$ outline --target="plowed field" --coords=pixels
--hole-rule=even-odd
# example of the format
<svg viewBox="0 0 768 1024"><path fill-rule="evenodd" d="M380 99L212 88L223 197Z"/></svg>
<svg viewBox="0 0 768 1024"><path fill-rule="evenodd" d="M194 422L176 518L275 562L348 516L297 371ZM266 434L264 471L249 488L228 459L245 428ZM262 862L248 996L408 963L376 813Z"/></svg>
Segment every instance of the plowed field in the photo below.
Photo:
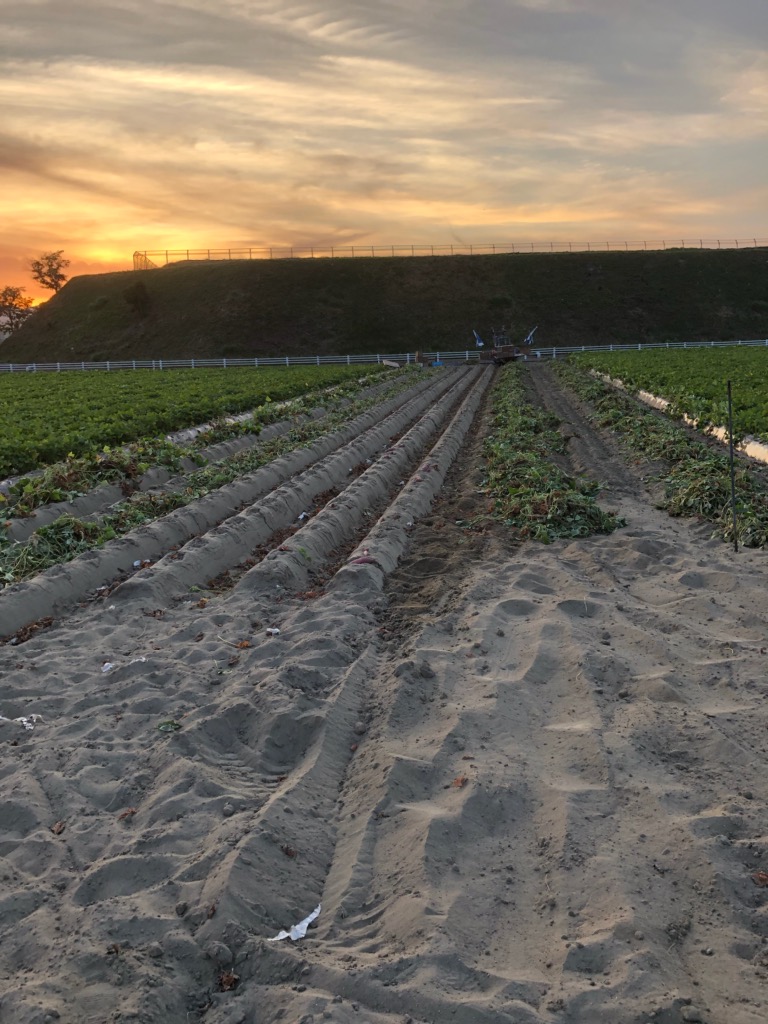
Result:
<svg viewBox="0 0 768 1024"><path fill-rule="evenodd" d="M438 373L306 446L103 547L0 592L0 875L0 1022L312 1024L680 1024L762 1024L768 1017L767 628L768 557L763 550L734 553L703 527L657 511L645 468L594 428L545 364L525 368L531 401L556 412L570 441L562 465L603 483L601 504L627 518L626 528L587 539L519 544L504 527L487 522L481 453L494 370L473 367ZM276 939L320 908L302 937Z"/></svg>

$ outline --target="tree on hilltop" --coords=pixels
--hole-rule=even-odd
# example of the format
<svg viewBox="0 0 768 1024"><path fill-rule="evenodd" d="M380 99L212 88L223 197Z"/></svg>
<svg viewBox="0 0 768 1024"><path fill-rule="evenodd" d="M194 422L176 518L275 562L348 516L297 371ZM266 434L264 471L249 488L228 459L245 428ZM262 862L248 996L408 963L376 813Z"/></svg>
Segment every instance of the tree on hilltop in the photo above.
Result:
<svg viewBox="0 0 768 1024"><path fill-rule="evenodd" d="M26 320L29 315L33 312L32 305L34 301L32 297L24 294L24 288L11 286L6 286L0 290L0 332L14 333Z"/></svg>
<svg viewBox="0 0 768 1024"><path fill-rule="evenodd" d="M70 260L63 258L63 249L58 251L43 253L39 259L30 261L33 278L46 288L58 292L67 279L67 275L63 273L63 269L69 266Z"/></svg>

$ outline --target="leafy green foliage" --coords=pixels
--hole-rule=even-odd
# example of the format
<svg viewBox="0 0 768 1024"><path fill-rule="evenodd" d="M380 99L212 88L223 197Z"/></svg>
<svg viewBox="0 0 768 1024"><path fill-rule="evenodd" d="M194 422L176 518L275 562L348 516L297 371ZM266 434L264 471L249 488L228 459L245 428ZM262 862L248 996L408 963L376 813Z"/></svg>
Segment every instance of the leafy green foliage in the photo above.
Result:
<svg viewBox="0 0 768 1024"><path fill-rule="evenodd" d="M63 250L44 252L37 260L30 261L30 268L34 279L44 287L55 292L59 291L67 279L64 269L70 265L70 260L63 257Z"/></svg>
<svg viewBox="0 0 768 1024"><path fill-rule="evenodd" d="M33 298L25 294L23 288L14 286L5 286L0 291L0 332L12 333L22 326L32 312Z"/></svg>
<svg viewBox="0 0 768 1024"><path fill-rule="evenodd" d="M768 347L729 347L685 349L663 349L628 352L588 353L575 357L578 364L619 379L632 391L643 390L671 401L671 415L688 415L704 427L712 425L727 427L727 380L732 381L734 412L734 437L752 436L768 439Z"/></svg>
<svg viewBox="0 0 768 1024"><path fill-rule="evenodd" d="M136 492L117 504L105 515L86 521L67 515L61 517L49 526L41 527L24 543L9 543L5 531L0 531L0 587L32 576L54 565L69 561L86 550L91 550L192 502L293 450L310 445L313 441L368 409L411 386L410 373L396 376L384 393L353 401L346 386L342 388L349 398L340 407L331 410L320 420L299 421L285 434L190 473L179 490ZM22 500L32 501L37 497L33 480L17 482ZM168 465L184 451L168 443L166 455ZM133 459L139 446L131 446L123 455ZM117 457L115 471L125 474L125 464Z"/></svg>
<svg viewBox="0 0 768 1024"><path fill-rule="evenodd" d="M332 365L315 367L255 368L191 370L38 373L0 375L0 477L23 473L67 457L68 453L79 456L101 452L105 448L176 430L217 418L300 396L308 391L382 372L378 365L362 366Z"/></svg>
<svg viewBox="0 0 768 1024"><path fill-rule="evenodd" d="M38 530L26 545L0 546L0 583L6 584L32 576L48 567L73 558L77 555L108 539L105 530L97 524L82 521L71 516L62 516L53 523Z"/></svg>
<svg viewBox="0 0 768 1024"><path fill-rule="evenodd" d="M698 518L715 524L714 536L730 542L734 540L733 513L730 484L730 464L725 452L715 451L707 442L692 437L679 425L642 406L633 399L590 376L580 358L556 365L556 371L563 381L591 405L591 419L599 426L609 427L632 449L646 458L663 463L668 468L660 474L665 490L661 505L670 515ZM744 547L764 547L768 545L768 491L757 476L740 463L735 474L736 509L737 515L736 538Z"/></svg>
<svg viewBox="0 0 768 1024"><path fill-rule="evenodd" d="M39 476L23 477L10 486L6 495L0 494L0 510L4 516L20 518L30 515L34 510L50 503L70 501L86 493L100 483L119 483L128 494L151 465L179 470L183 456L197 458L192 449L184 449L168 441L159 440L134 443L114 450L108 448L79 457L73 457L45 468Z"/></svg>
<svg viewBox="0 0 768 1024"><path fill-rule="evenodd" d="M565 442L558 430L559 422L556 417L527 405L520 379L520 367L510 364L502 371L494 393L492 434L485 440L483 453L488 468L485 491L493 500L490 510L492 517L513 528L521 539L533 539L548 543L556 538L588 536L597 533L608 533L625 524L621 518L601 510L595 499L597 483L567 475L551 461L551 454L563 451Z"/></svg>

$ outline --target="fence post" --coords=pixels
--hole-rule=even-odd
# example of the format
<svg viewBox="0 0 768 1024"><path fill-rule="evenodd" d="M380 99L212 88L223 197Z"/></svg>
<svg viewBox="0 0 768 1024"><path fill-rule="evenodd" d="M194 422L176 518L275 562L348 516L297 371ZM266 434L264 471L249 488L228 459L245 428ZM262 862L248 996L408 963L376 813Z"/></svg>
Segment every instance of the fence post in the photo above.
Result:
<svg viewBox="0 0 768 1024"><path fill-rule="evenodd" d="M287 355L285 358L285 362L286 366L290 366L290 363L289 358Z"/></svg>
<svg viewBox="0 0 768 1024"><path fill-rule="evenodd" d="M59 362L57 362L57 372L60 372L61 370L61 363Z"/></svg>

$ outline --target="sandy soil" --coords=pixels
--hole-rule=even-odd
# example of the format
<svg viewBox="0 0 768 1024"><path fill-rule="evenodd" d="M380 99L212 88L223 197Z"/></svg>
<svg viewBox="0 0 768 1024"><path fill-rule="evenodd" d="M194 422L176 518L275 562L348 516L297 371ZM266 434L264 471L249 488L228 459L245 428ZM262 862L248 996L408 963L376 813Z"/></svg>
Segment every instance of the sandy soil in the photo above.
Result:
<svg viewBox="0 0 768 1024"><path fill-rule="evenodd" d="M699 525L671 519L656 509L641 467L622 455L612 438L596 434L544 365L528 370L532 395L564 419L571 467L603 481L603 504L626 515L628 526L608 537L520 547L500 527L472 533L457 525L482 511L480 448L490 371L457 373L455 385L384 443L369 469L325 499L302 529L270 544L251 538L238 511L236 558L221 569L221 524L114 588L65 603L63 577L78 595L80 560L31 590L36 617L56 613L55 625L0 646L0 716L42 715L32 728L0 721L0 1022L286 1024L544 1024L763 1024L768 1017L766 694L768 555L730 550ZM270 941L320 907L303 938ZM290 486L327 475L328 463L307 468Z"/></svg>

